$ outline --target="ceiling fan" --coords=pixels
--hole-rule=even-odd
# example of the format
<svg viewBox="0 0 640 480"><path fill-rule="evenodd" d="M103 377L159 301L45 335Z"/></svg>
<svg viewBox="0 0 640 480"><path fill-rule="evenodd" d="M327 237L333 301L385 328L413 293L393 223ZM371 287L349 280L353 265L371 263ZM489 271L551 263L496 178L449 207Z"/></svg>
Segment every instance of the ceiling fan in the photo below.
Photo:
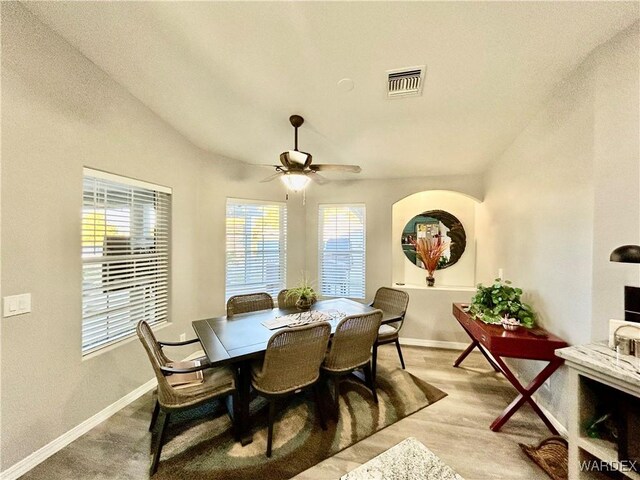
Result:
<svg viewBox="0 0 640 480"><path fill-rule="evenodd" d="M304 122L303 116L297 115L292 115L289 119L291 124L295 130L294 150L289 150L280 154L280 159L281 165L272 165L276 168L276 173L262 180L261 182L268 182L280 177L289 190L296 192L303 190L311 179L320 185L330 181L318 173L322 171L338 171L354 173L358 173L362 170L359 166L355 165L323 164L312 164L312 155L308 153L298 150L298 129Z"/></svg>

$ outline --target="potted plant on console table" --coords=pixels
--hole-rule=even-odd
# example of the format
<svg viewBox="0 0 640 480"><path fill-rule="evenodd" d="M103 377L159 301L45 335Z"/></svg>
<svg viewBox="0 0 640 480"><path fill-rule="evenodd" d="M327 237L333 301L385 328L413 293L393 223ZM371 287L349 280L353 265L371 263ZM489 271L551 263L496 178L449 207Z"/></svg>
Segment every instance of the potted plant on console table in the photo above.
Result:
<svg viewBox="0 0 640 480"><path fill-rule="evenodd" d="M511 286L511 282L507 280L495 279L493 284L485 287L481 284L478 284L476 293L469 307L469 312L484 322L492 324L502 324L505 329L510 330L515 330L521 326L529 328L535 327L535 313L532 307L521 301L522 289Z"/></svg>

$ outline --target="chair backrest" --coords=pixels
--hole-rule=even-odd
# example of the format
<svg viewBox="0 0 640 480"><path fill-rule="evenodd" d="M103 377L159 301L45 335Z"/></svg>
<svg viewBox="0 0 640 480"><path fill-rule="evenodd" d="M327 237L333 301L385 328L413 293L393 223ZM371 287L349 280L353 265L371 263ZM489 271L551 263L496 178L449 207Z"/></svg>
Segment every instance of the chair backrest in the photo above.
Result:
<svg viewBox="0 0 640 480"><path fill-rule="evenodd" d="M228 299L226 306L227 316L231 316L238 314L263 310L271 309L274 307L273 298L267 293L261 292L259 293L255 293L233 296Z"/></svg>
<svg viewBox="0 0 640 480"><path fill-rule="evenodd" d="M404 319L407 310L409 299L409 294L403 291L386 287L380 287L375 294L374 300L371 306L388 314L393 314L399 317L399 323L396 328L400 328Z"/></svg>
<svg viewBox="0 0 640 480"><path fill-rule="evenodd" d="M353 370L367 363L371 357L372 347L377 337L383 314L380 309L366 314L348 316L342 319L338 324L332 340L331 348L324 364L325 369L337 372L344 372Z"/></svg>
<svg viewBox="0 0 640 480"><path fill-rule="evenodd" d="M143 319L138 324L136 330L139 338L147 353L157 379L158 385L158 400L161 405L169 406L175 405L178 401L179 394L176 394L175 390L168 382L160 367L165 366L171 362L163 353L151 328Z"/></svg>
<svg viewBox="0 0 640 480"><path fill-rule="evenodd" d="M299 297L293 295L287 297L288 289L284 289L279 292L277 299L278 307L283 309L286 308L292 308L296 306L296 303Z"/></svg>
<svg viewBox="0 0 640 480"><path fill-rule="evenodd" d="M287 393L312 384L318 379L320 367L325 356L332 326L326 322L319 322L299 327L283 329L274 334L270 339L267 346L261 371L254 379L253 384L259 390L268 394L278 394Z"/></svg>

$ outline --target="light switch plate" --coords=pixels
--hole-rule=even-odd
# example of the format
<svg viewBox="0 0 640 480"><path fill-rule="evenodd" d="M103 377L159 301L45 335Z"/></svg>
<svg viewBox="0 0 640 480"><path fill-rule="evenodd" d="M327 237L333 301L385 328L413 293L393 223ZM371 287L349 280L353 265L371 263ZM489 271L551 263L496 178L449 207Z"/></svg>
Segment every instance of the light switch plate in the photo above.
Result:
<svg viewBox="0 0 640 480"><path fill-rule="evenodd" d="M30 292L25 294L16 295L4 297L3 310L3 316L8 317L32 312L31 311L31 296Z"/></svg>

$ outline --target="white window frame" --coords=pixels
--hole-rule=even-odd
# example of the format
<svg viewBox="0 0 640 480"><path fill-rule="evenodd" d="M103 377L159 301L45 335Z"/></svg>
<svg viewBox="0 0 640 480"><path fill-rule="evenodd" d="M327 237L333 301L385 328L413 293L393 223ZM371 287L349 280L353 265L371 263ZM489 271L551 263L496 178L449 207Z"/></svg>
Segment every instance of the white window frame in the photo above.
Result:
<svg viewBox="0 0 640 480"><path fill-rule="evenodd" d="M364 299L366 295L366 205L362 203L346 203L344 204L319 204L318 209L318 273L319 283L318 288L322 297L345 297L357 299ZM335 250L325 248L325 243L331 239L325 238L324 211L328 209L339 209L337 208L359 209L362 215L361 226L362 234L361 238L362 250L355 248L341 249L338 242ZM325 259L327 252L333 255L347 258L345 263L349 265L346 282L334 283L335 278L341 270L337 267L331 271L325 271L326 264ZM335 239L345 237L338 237L340 230L346 229L350 245L352 240L350 231L352 227L350 223L346 224L336 225L336 230L334 234ZM353 276L361 278L361 285L353 285ZM358 269L353 272L351 271L352 265ZM360 238L355 238L356 244L360 242ZM334 277L332 281L328 277ZM358 268L361 264L361 270Z"/></svg>
<svg viewBox="0 0 640 480"><path fill-rule="evenodd" d="M84 167L83 171L82 234L81 248L82 268L82 334L81 345L82 355L86 356L129 339L136 335L136 327L139 320L144 320L154 327L169 321L171 202L172 188ZM109 240L109 229L114 232Z"/></svg>
<svg viewBox="0 0 640 480"><path fill-rule="evenodd" d="M275 298L280 290L286 288L287 258L287 206L285 202L244 199L228 197L226 202L225 215L225 302L232 296L241 294L263 292L267 292ZM275 207L279 208L278 241L278 249L277 258L265 259L264 250L262 259L248 260L249 252L255 254L256 250L250 250L243 244L246 240L246 235L236 243L235 236L246 234L249 232L237 232L237 227L230 224L230 208L243 208L243 206L258 208L267 207ZM232 268L232 258L235 252L244 256L244 273L237 262ZM278 273L278 278L273 278L271 273L264 271L270 262L277 265ZM238 283L240 276L244 276L245 282L250 274L256 275L256 282L246 283ZM263 271L260 275L255 269L247 272L247 266L254 267L261 264ZM261 247L264 248L264 235L261 240ZM244 229L249 228L246 223Z"/></svg>

